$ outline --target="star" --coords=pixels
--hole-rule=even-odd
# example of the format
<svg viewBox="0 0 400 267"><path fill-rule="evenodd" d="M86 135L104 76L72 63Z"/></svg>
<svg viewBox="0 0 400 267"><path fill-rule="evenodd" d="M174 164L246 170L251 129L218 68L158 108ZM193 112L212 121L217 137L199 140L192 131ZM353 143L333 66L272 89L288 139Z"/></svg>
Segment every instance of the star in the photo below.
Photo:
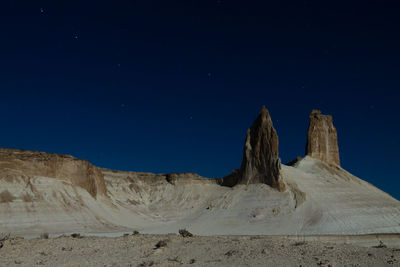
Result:
<svg viewBox="0 0 400 267"><path fill-rule="evenodd" d="M44 11L44 8L40 8L40 11L43 15Z"/></svg>
<svg viewBox="0 0 400 267"><path fill-rule="evenodd" d="M74 36L74 39L78 39L79 38L78 34L74 34L73 38Z"/></svg>

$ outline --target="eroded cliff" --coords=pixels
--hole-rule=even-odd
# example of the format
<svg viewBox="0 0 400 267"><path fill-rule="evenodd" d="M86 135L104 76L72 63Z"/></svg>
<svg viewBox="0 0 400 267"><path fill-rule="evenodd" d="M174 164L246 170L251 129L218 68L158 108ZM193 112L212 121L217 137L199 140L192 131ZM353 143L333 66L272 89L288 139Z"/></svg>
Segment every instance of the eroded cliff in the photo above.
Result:
<svg viewBox="0 0 400 267"><path fill-rule="evenodd" d="M0 148L0 169L5 170L9 169L23 174L26 176L39 176L59 179L70 183L73 185L81 187L85 189L94 197L100 194L106 195L107 192L102 172L96 167L91 164L87 161L78 159L68 155L64 155L49 153L34 151Z"/></svg>

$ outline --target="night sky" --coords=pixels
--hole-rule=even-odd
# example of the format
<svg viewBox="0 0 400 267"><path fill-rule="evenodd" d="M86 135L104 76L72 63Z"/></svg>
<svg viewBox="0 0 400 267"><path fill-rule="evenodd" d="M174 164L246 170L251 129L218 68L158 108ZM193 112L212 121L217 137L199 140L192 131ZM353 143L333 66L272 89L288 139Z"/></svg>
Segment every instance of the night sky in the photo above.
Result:
<svg viewBox="0 0 400 267"><path fill-rule="evenodd" d="M174 172L195 172L207 177L221 177L240 166L245 133L264 104L269 109L280 140L280 156L285 163L304 154L309 112L315 108L332 115L338 132L342 167L399 199L400 124L400 8L392 1L343 1L343 5L333 1L247 1L209 0L155 1L148 0L70 1L29 1L5 0L0 2L0 130L0 147L17 148L67 154L88 160L98 166L115 169L161 173Z"/></svg>

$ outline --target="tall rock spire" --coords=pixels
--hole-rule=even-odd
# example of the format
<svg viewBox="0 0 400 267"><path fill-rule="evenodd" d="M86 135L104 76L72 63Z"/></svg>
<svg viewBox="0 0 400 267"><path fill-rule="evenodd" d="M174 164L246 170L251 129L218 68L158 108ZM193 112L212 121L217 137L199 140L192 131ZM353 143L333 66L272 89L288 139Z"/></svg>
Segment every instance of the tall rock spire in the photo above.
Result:
<svg viewBox="0 0 400 267"><path fill-rule="evenodd" d="M227 177L224 178L222 184L225 185L233 186L237 184L247 184L264 183L280 191L285 191L285 186L280 175L281 163L278 153L278 137L273 125L270 115L264 105L259 115L247 133L244 147L243 158L240 170Z"/></svg>
<svg viewBox="0 0 400 267"><path fill-rule="evenodd" d="M306 151L306 155L334 165L340 166L339 152L338 145L337 131L333 124L332 115L324 115L318 110L313 110L309 116L310 120L307 137Z"/></svg>

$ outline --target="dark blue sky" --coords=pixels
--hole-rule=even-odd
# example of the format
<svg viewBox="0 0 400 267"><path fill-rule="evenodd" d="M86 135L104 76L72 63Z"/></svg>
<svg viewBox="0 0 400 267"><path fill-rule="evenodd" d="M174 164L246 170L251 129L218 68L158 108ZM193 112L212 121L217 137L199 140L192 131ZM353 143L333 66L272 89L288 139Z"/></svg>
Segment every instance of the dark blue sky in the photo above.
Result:
<svg viewBox="0 0 400 267"><path fill-rule="evenodd" d="M352 3L339 4L334 1L193 1L114 0L110 1L29 1L7 0L0 3L0 124L0 146L68 154L88 160L98 166L116 169L157 172L196 172L207 177L220 177L240 166L245 133L264 104L269 109L280 138L280 154L284 163L304 153L309 112L315 107L333 116L338 132L342 167L400 199L400 184L398 171L400 147L399 131L400 45L400 10L394 1L345 1Z"/></svg>

